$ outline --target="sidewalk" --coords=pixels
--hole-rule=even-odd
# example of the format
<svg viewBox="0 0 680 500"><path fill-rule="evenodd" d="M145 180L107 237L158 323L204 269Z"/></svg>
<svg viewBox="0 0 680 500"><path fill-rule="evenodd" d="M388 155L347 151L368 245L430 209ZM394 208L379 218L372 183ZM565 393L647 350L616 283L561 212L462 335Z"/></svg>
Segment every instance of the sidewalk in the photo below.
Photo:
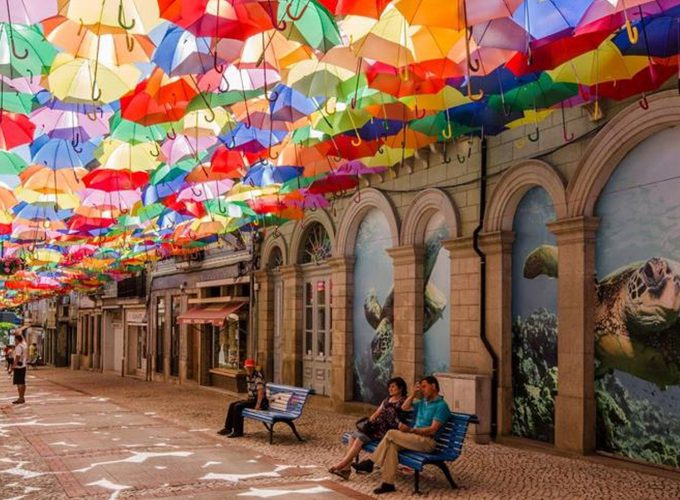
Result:
<svg viewBox="0 0 680 500"><path fill-rule="evenodd" d="M222 425L228 397L215 391L202 390L194 386L149 383L119 376L61 369L43 368L29 372L27 404L17 408L9 404L15 394L4 374L0 378L0 446L4 446L0 466L0 484L4 485L0 498L64 498L75 497L102 498L177 497L208 498L257 497L333 499L365 498L380 481L379 474L352 477L348 483L330 476L326 470L343 450L338 439L343 430L352 429L355 418L307 407L298 429L307 442L299 443L285 426L278 427L270 447L264 427L248 422L245 439L229 440L214 434ZM420 485L427 498L624 498L629 499L680 498L680 481L598 463L494 444L482 446L467 442L462 458L450 468L461 489L451 491L438 470L425 473ZM384 498L411 498L412 476L402 475L397 482L398 492Z"/></svg>

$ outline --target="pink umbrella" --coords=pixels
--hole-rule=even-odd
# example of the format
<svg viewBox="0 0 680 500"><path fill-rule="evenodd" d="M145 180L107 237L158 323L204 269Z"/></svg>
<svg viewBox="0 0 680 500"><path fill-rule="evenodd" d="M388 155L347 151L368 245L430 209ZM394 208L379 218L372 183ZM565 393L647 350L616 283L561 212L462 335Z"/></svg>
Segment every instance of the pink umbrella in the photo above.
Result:
<svg viewBox="0 0 680 500"><path fill-rule="evenodd" d="M62 109L47 107L41 107L30 114L31 121L41 130L51 137L56 137L66 139L71 139L76 131L81 135L80 140L88 140L93 137L104 135L109 132L109 125L108 120L111 113L97 113L94 122L83 113L72 110Z"/></svg>
<svg viewBox="0 0 680 500"><path fill-rule="evenodd" d="M38 1L32 0L6 0L0 3L0 22L8 22L29 25L36 24L50 17L57 15L58 11L56 0L42 0Z"/></svg>
<svg viewBox="0 0 680 500"><path fill-rule="evenodd" d="M229 178L224 180L211 181L203 183L196 183L180 191L179 195L177 197L177 201L207 201L216 198L229 192L235 182Z"/></svg>
<svg viewBox="0 0 680 500"><path fill-rule="evenodd" d="M310 209L312 210L326 208L331 204L322 194L312 193L305 189L301 189L300 192L304 197L302 200L294 199L289 200L288 203L299 208L304 209Z"/></svg>
<svg viewBox="0 0 680 500"><path fill-rule="evenodd" d="M359 175L376 174L384 172L387 169L384 167L368 167L362 162L358 160L354 160L345 163L335 170L335 174L340 175Z"/></svg>
<svg viewBox="0 0 680 500"><path fill-rule="evenodd" d="M124 190L111 192L87 188L78 193L82 201L82 205L100 208L114 207L123 210L129 210L137 203L141 200L141 193L137 190Z"/></svg>
<svg viewBox="0 0 680 500"><path fill-rule="evenodd" d="M217 143L218 138L214 136L210 137L200 136L198 138L188 135L178 134L174 140L166 140L160 148L166 158L167 164L174 165L185 158L192 157L197 157L199 153L209 148Z"/></svg>

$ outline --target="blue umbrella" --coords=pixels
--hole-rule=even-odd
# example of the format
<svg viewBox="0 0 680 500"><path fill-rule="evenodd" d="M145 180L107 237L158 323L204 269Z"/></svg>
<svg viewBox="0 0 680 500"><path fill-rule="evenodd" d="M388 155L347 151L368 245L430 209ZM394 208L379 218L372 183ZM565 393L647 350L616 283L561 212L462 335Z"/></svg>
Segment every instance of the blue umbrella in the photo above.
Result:
<svg viewBox="0 0 680 500"><path fill-rule="evenodd" d="M52 204L29 204L25 202L19 202L13 209L14 214L18 217L30 220L49 220L51 221L64 220L68 218L73 214L73 210L55 210L54 205Z"/></svg>
<svg viewBox="0 0 680 500"><path fill-rule="evenodd" d="M66 168L83 167L94 160L94 152L97 146L88 141L81 142L75 149L70 140L60 139L56 138L52 139L46 136L41 136L31 144L32 163L44 165L53 170Z"/></svg>
<svg viewBox="0 0 680 500"><path fill-rule="evenodd" d="M289 122L294 122L301 118L309 115L318 109L318 106L313 99L307 97L293 89L284 85L279 85L270 93L277 97L270 105L271 119Z"/></svg>
<svg viewBox="0 0 680 500"><path fill-rule="evenodd" d="M621 30L612 40L624 55L636 55L666 58L677 55L680 51L680 28L678 22L680 15L680 7L676 7L658 15L646 17L632 24L638 29L639 37L637 43L632 44L626 30Z"/></svg>
<svg viewBox="0 0 680 500"><path fill-rule="evenodd" d="M245 152L249 152L256 153L261 151L281 142L288 133L284 130L265 130L259 129L253 126L249 128L243 123L239 123L235 128L224 135L220 136L220 140L226 144L227 148Z"/></svg>
<svg viewBox="0 0 680 500"><path fill-rule="evenodd" d="M210 37L197 37L191 33L176 26L169 28L153 54L153 62L167 74L173 76L192 74L206 74L217 62L211 50Z"/></svg>
<svg viewBox="0 0 680 500"><path fill-rule="evenodd" d="M517 9L511 18L534 38L541 39L557 33L567 29L575 28L586 11L592 4L594 0L525 0Z"/></svg>
<svg viewBox="0 0 680 500"><path fill-rule="evenodd" d="M283 166L275 166L267 162L260 162L250 168L243 180L243 184L249 184L253 186L263 187L275 184L282 184L301 175L303 170L303 167Z"/></svg>

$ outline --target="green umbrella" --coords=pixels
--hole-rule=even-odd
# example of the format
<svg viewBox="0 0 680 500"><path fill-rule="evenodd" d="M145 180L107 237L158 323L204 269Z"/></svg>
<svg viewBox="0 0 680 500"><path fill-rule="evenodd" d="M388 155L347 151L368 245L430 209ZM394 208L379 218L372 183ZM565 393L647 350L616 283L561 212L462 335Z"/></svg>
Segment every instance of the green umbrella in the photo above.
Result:
<svg viewBox="0 0 680 500"><path fill-rule="evenodd" d="M228 106L244 100L244 94L246 101L263 95L263 89L257 89L244 92L240 90L214 93L210 92L204 92L200 95L195 96L186 108L187 112L211 108Z"/></svg>
<svg viewBox="0 0 680 500"><path fill-rule="evenodd" d="M139 218L141 222L146 222L161 215L168 208L162 203L152 203L142 207L134 213Z"/></svg>
<svg viewBox="0 0 680 500"><path fill-rule="evenodd" d="M41 32L37 27L12 24L1 22L0 27L0 74L13 78L20 76L36 76L48 71L58 51L46 40Z"/></svg>
<svg viewBox="0 0 680 500"><path fill-rule="evenodd" d="M19 175L23 171L26 166L26 164L23 159L16 154L8 151L0 150L0 175Z"/></svg>
<svg viewBox="0 0 680 500"><path fill-rule="evenodd" d="M488 98L488 106L499 111L504 111L508 114L514 111L522 111L530 109L538 109L549 108L556 104L572 97L578 94L578 85L573 83L554 82L547 73L542 73L536 81L523 85L506 92L503 96L499 95L493 95Z"/></svg>
<svg viewBox="0 0 680 500"><path fill-rule="evenodd" d="M323 142L329 138L329 136L309 125L294 130L291 139L292 143L308 147Z"/></svg>
<svg viewBox="0 0 680 500"><path fill-rule="evenodd" d="M449 120L445 111L432 115L426 116L425 118L409 122L409 129L431 136L437 136L439 141L445 141L468 134L476 130L476 129ZM449 124L451 125L451 137L447 137Z"/></svg>
<svg viewBox="0 0 680 500"><path fill-rule="evenodd" d="M327 119L321 119L315 124L315 128L330 135L335 135L339 133L352 130L356 131L369 121L373 117L370 113L358 107L353 110L349 105L343 110L336 110L332 115L325 115Z"/></svg>
<svg viewBox="0 0 680 500"><path fill-rule="evenodd" d="M287 39L299 41L325 53L335 46L342 44L341 36L333 15L322 5L316 0L286 0L279 2L277 18L286 22L287 27L283 32Z"/></svg>
<svg viewBox="0 0 680 500"><path fill-rule="evenodd" d="M166 131L162 126L156 125L147 126L122 118L121 113L117 112L110 118L110 137L116 139L133 144L155 141L161 141L166 139Z"/></svg>
<svg viewBox="0 0 680 500"><path fill-rule="evenodd" d="M245 216L255 216L255 212L251 209L247 203L235 201L236 202L229 202L218 199L212 199L204 201L204 207L208 212L219 216L239 218Z"/></svg>

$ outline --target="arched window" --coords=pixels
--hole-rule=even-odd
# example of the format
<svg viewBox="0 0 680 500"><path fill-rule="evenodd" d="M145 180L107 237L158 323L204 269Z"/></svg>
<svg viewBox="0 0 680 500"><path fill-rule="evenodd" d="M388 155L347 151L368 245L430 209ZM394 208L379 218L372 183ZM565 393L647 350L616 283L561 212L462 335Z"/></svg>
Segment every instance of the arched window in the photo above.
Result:
<svg viewBox="0 0 680 500"><path fill-rule="evenodd" d="M283 264L283 255L281 250L279 246L274 246L271 251L269 258L268 265L268 270L278 270Z"/></svg>
<svg viewBox="0 0 680 500"><path fill-rule="evenodd" d="M331 257L331 240L324 226L317 222L310 225L305 233L302 260L302 264L314 263L318 264Z"/></svg>

